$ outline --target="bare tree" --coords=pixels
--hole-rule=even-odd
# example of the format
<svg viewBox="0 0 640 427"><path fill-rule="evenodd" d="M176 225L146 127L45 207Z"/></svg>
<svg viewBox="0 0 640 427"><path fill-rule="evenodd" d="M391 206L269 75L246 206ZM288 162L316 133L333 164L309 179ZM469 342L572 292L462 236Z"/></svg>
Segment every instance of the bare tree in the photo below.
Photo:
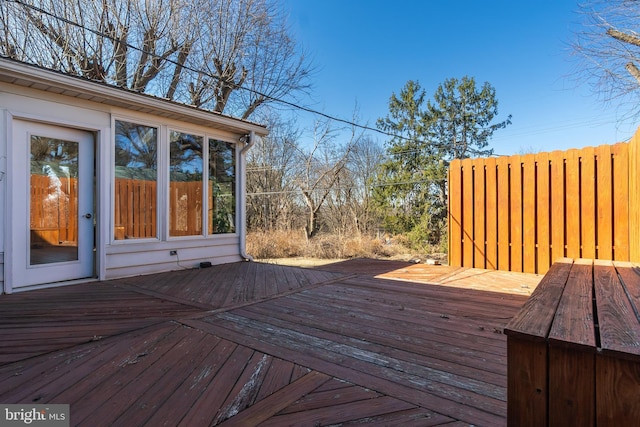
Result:
<svg viewBox="0 0 640 427"><path fill-rule="evenodd" d="M332 128L329 121L318 122L314 126L313 144L309 149L300 151L299 171L297 177L297 184L307 207L307 221L306 230L308 239L313 237L319 229L319 215L322 207L332 194L345 175L351 154L355 145L362 135L357 133L353 127L349 139L343 144L338 143L337 139L339 135L338 130Z"/></svg>
<svg viewBox="0 0 640 427"><path fill-rule="evenodd" d="M378 142L368 137L363 137L355 144L349 164L349 169L354 179L354 204L351 208L352 216L355 222L355 229L361 233L373 234L380 222L373 202L372 193L372 186L376 176L376 173L382 162L385 154L384 149Z"/></svg>
<svg viewBox="0 0 640 427"><path fill-rule="evenodd" d="M306 91L311 68L291 37L281 8L276 0L165 0L147 1L125 0L24 0L17 2L7 0L0 3L0 55L100 81L244 118L250 118L260 106L272 104L276 98L293 97Z"/></svg>
<svg viewBox="0 0 640 427"><path fill-rule="evenodd" d="M63 72L113 84L143 92L147 91L149 84L165 70L177 64L178 52L191 44L193 35L190 24L194 21L187 16L191 12L181 3L174 0L161 0L150 2L107 0L94 1L82 0L60 2L56 0L33 0L21 2L3 2L1 7L2 43L2 54L23 61L59 70ZM166 97L166 92L154 85L154 94ZM175 23L183 20L186 25L180 26Z"/></svg>
<svg viewBox="0 0 640 427"><path fill-rule="evenodd" d="M352 235L374 235L376 228L381 222L372 200L372 186L376 171L382 161L384 154L383 147L368 136L362 136L354 141L346 166L338 177L334 186L325 203L326 207L321 211L322 223L329 229L339 234Z"/></svg>
<svg viewBox="0 0 640 427"><path fill-rule="evenodd" d="M573 46L573 50L580 60L578 74L578 78L592 84L594 91L603 97L604 101L632 99L632 114L640 114L637 99L640 87L640 36L638 32L640 25L640 1L632 0L615 0L611 1L593 0L580 5L580 9L584 17L585 21L581 31L577 33Z"/></svg>
<svg viewBox="0 0 640 427"><path fill-rule="evenodd" d="M268 231L276 229L288 230L302 227L299 218L299 205L296 201L295 194L297 190L295 183L294 164L297 159L297 141L299 137L299 132L292 121L284 121L272 114L267 121L270 132L268 136L260 139L248 153L247 162L247 210L248 226L250 230L261 230Z"/></svg>
<svg viewBox="0 0 640 427"><path fill-rule="evenodd" d="M213 110L223 112L225 108L241 118L248 118L262 105L276 99L283 98L305 92L309 87L307 80L311 71L304 54L299 52L295 42L291 37L286 17L275 0L200 0L203 4L199 21L200 35L197 39L198 48L193 60L198 64L202 64L208 75L216 76L214 83L206 79L198 80L199 85L194 85L193 90L207 94L209 98L205 104L210 105ZM251 90L237 90L240 85Z"/></svg>

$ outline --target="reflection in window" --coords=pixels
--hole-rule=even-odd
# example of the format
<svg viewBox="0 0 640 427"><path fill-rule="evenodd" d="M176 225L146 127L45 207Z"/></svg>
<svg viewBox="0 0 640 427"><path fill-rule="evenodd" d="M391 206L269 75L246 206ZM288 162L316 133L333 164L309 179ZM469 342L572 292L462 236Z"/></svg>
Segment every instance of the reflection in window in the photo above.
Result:
<svg viewBox="0 0 640 427"><path fill-rule="evenodd" d="M30 148L30 265L78 260L78 168L79 158L78 153L79 143L32 135Z"/></svg>
<svg viewBox="0 0 640 427"><path fill-rule="evenodd" d="M114 236L115 240L128 239L151 238L157 237L157 146L158 132L157 128L116 120L115 125L115 165Z"/></svg>
<svg viewBox="0 0 640 427"><path fill-rule="evenodd" d="M203 163L202 159L203 137L175 131L170 131L170 177L169 200L169 236L185 236L202 235L203 226L202 215L202 193Z"/></svg>
<svg viewBox="0 0 640 427"><path fill-rule="evenodd" d="M209 139L209 174L208 203L209 209L208 222L209 234L231 233L235 232L235 209L236 205L235 194L235 146L230 143L213 139Z"/></svg>

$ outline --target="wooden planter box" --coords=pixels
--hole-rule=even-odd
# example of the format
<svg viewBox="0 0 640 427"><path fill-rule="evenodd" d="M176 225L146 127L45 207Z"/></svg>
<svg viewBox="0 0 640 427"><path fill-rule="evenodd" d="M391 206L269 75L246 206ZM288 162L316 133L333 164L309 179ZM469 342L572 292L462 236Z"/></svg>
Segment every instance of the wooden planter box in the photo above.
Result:
<svg viewBox="0 0 640 427"><path fill-rule="evenodd" d="M624 426L639 425L640 414L640 270L628 263L615 263L604 261L561 259L553 265L520 311L505 328L508 350L508 426Z"/></svg>

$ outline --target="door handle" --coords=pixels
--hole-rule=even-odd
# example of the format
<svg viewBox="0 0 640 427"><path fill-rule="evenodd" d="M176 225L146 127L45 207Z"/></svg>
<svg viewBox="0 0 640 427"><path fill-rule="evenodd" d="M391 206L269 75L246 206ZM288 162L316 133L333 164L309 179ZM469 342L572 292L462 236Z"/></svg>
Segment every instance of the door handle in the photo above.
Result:
<svg viewBox="0 0 640 427"><path fill-rule="evenodd" d="M90 219L92 218L92 214L90 213L88 213L82 216L85 218Z"/></svg>

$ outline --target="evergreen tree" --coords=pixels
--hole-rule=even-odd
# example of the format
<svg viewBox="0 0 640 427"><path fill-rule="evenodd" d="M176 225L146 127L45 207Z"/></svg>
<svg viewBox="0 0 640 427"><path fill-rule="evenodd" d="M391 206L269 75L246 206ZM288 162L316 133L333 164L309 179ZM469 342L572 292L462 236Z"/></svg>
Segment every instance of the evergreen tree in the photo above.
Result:
<svg viewBox="0 0 640 427"><path fill-rule="evenodd" d="M493 123L498 113L495 90L488 82L477 88L474 79L466 76L459 80L454 78L445 80L437 89L432 101L425 101L427 95L418 82L409 80L398 95L392 94L389 103L389 115L377 122L378 128L396 135L387 144L388 160L382 163L374 189L374 200L383 212L384 226L392 233L407 233L413 243L420 246L426 244L441 244L446 233L447 189L447 168L451 160L492 155L494 151L488 147L489 141L495 131L510 124L511 115L504 121Z"/></svg>

